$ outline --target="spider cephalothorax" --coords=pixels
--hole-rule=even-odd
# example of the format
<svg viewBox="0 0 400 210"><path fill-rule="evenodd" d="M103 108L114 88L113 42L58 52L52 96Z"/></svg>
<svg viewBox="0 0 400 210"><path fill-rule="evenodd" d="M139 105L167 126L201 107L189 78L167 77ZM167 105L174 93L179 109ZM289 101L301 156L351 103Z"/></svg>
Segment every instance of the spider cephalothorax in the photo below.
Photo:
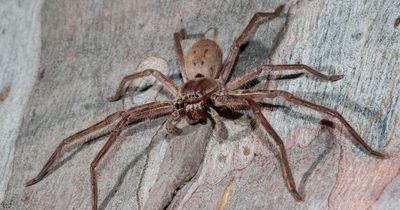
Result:
<svg viewBox="0 0 400 210"><path fill-rule="evenodd" d="M196 78L188 81L182 86L180 93L183 99L183 103L185 112L189 123L191 124L196 122L207 117L207 113L206 106L210 97L212 93L215 93L219 91L219 85L215 79L207 77Z"/></svg>
<svg viewBox="0 0 400 210"><path fill-rule="evenodd" d="M281 98L295 104L327 114L337 119L352 135L359 144L372 155L379 158L385 158L385 155L372 149L360 136L345 119L341 114L334 110L301 99L285 91L277 90L242 89L243 85L252 80L264 71L303 70L312 75L326 80L335 81L342 77L338 75L327 76L303 64L287 64L277 65L265 64L242 73L232 80L227 81L239 52L239 49L249 35L259 19L265 17L274 17L280 14L284 6L279 6L273 13L256 13L252 18L241 34L234 42L223 64L220 46L211 38L215 37L212 29L206 33L205 37L194 44L188 50L185 57L182 49L181 40L184 35L182 31L174 34L176 52L184 84L180 88L164 75L156 69L149 69L129 75L123 78L114 96L107 98L111 101L119 100L126 90L125 84L129 81L152 75L171 91L175 99L167 101L151 102L133 107L126 111L119 111L111 114L102 121L64 139L55 150L37 176L26 183L27 186L35 184L45 176L49 168L57 158L65 146L104 127L109 126L118 121L108 140L90 165L92 200L93 209L97 209L97 182L95 170L99 162L109 150L123 130L127 125L138 122L144 119L153 118L165 115L170 115L165 125L168 132L179 133L175 125L182 117L186 116L189 123L191 124L210 117L214 121L216 129L220 137L227 138L227 131L217 111L219 108L236 109L249 109L254 121L263 127L275 142L279 150L283 176L288 189L296 200L302 201L303 197L298 192L292 175L283 141L270 124L263 114L261 105L255 101L267 98Z"/></svg>

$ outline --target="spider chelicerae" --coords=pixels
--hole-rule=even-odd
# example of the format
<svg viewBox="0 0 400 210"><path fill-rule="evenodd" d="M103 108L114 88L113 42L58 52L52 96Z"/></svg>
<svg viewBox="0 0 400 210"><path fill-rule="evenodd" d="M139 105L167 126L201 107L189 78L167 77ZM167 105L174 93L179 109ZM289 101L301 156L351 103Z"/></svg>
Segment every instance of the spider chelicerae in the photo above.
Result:
<svg viewBox="0 0 400 210"><path fill-rule="evenodd" d="M122 98L126 91L126 84L131 81L152 75L171 91L175 97L175 100L163 101L158 101L147 103L133 107L125 111L118 111L111 114L101 121L64 139L58 146L47 161L37 176L27 182L26 186L32 185L44 178L49 168L55 161L65 146L98 130L117 122L110 134L109 138L90 165L92 200L92 208L97 210L97 181L95 173L96 166L116 141L124 128L128 125L146 119L169 115L165 125L167 132L175 134L179 134L181 130L175 126L184 116L190 125L211 117L220 138L228 138L227 131L218 112L220 108L251 110L253 120L264 128L278 146L283 177L290 192L298 202L304 199L297 190L295 184L289 164L284 145L282 140L262 113L262 106L255 100L267 98L282 98L292 103L324 113L338 119L354 138L370 154L378 158L386 158L385 154L373 150L360 136L344 118L341 114L334 110L301 99L288 92L277 90L243 89L243 85L251 81L264 71L303 70L312 75L325 80L334 81L341 79L340 75L325 75L303 64L263 65L242 73L232 80L228 81L233 66L240 51L240 46L244 43L259 20L266 17L277 17L281 12L284 6L278 6L273 13L261 12L255 14L240 35L231 46L229 53L224 62L222 62L222 52L219 46L215 41L216 32L212 29L208 30L204 37L192 45L184 55L181 42L185 35L183 31L174 33L175 48L184 84L180 88L157 69L149 69L126 76L122 80L115 94L107 99L111 101L116 101Z"/></svg>

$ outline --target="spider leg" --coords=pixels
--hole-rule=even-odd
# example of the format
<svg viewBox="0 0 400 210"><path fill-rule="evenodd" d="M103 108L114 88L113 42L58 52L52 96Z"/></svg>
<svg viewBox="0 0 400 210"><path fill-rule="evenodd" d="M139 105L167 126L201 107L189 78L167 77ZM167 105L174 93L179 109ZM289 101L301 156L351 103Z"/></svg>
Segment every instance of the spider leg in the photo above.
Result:
<svg viewBox="0 0 400 210"><path fill-rule="evenodd" d="M183 29L178 32L175 32L174 34L174 38L175 46L178 62L180 67L180 71L184 82L188 81L188 75L187 70L185 66L185 61L182 46L181 44L182 38L184 35L184 31Z"/></svg>
<svg viewBox="0 0 400 210"><path fill-rule="evenodd" d="M224 123L223 122L221 117L216 110L211 107L209 107L208 111L213 121L214 121L218 136L223 139L227 139L228 137L228 131Z"/></svg>
<svg viewBox="0 0 400 210"><path fill-rule="evenodd" d="M220 107L224 107L228 108L232 110L242 110L248 107L248 105L247 101L239 96L231 95L221 95L215 94L211 96L212 102L215 106Z"/></svg>
<svg viewBox="0 0 400 210"><path fill-rule="evenodd" d="M283 9L284 5L280 5L280 6L276 8L274 12L270 13L266 12L261 12L255 13L250 21L240 35L234 42L230 49L229 53L224 63L220 72L219 73L219 79L224 83L226 82L230 74L240 49L240 47L244 42L248 36L249 36L256 24L259 19L262 18L270 16L278 16Z"/></svg>
<svg viewBox="0 0 400 210"><path fill-rule="evenodd" d="M259 105L251 99L246 98L242 97L238 94L240 96L234 95L213 95L213 102L216 106L221 107L225 106L231 109L245 109L250 108L254 116L253 117L256 121L262 124L262 125L274 140L279 148L280 153L281 157L280 160L282 169L282 173L285 180L287 186L289 190L293 196L297 201L303 201L303 199L296 189L296 187L289 164L285 148L282 140L269 123L266 118L262 114L260 105Z"/></svg>
<svg viewBox="0 0 400 210"><path fill-rule="evenodd" d="M296 187L291 170L288 160L285 147L283 141L270 124L264 116L261 111L261 107L254 101L251 99L247 99L249 105L251 109L254 116L255 120L263 126L269 134L274 140L279 148L280 153L281 157L280 159L281 163L282 171L283 176L286 182L286 184L289 190L293 196L297 201L303 201L303 198L296 189Z"/></svg>
<svg viewBox="0 0 400 210"><path fill-rule="evenodd" d="M170 118L168 118L165 124L166 131L170 134L174 135L178 135L183 132L182 131L181 129L176 127L177 126L175 125L181 121L181 117L180 110L175 110Z"/></svg>
<svg viewBox="0 0 400 210"><path fill-rule="evenodd" d="M328 75L321 73L314 69L306 65L300 64L292 64L276 65L272 65L266 64L255 68L249 71L244 72L240 74L234 79L230 81L226 84L226 88L229 90L234 90L238 88L242 85L245 84L253 79L258 75L265 71L274 71L295 70L303 70L312 75L325 80L336 81L342 78L342 76L340 75Z"/></svg>
<svg viewBox="0 0 400 210"><path fill-rule="evenodd" d="M153 69L147 69L140 72L134 73L130 75L125 76L120 83L114 95L107 98L110 101L116 101L120 99L125 93L126 89L124 89L125 86L128 81L132 81L143 77L152 75L171 91L175 96L178 94L178 86L175 84L162 73L160 71Z"/></svg>
<svg viewBox="0 0 400 210"><path fill-rule="evenodd" d="M112 114L108 116L103 120L95 124L68 137L61 142L57 147L45 164L38 174L37 176L26 182L25 186L30 186L42 180L45 175L47 174L48 170L50 167L55 161L65 146L94 132L111 124L119 118L121 118L123 111L119 111Z"/></svg>
<svg viewBox="0 0 400 210"><path fill-rule="evenodd" d="M112 132L108 140L96 156L90 165L91 180L92 198L92 206L94 210L97 209L97 180L95 170L97 166L100 161L109 150L116 141L118 137L121 133L123 129L127 125L148 118L153 118L170 113L172 112L173 108L173 104L167 101L165 102L153 102L137 106L130 109L125 113L121 121L117 124L115 128Z"/></svg>
<svg viewBox="0 0 400 210"><path fill-rule="evenodd" d="M108 140L104 146L103 146L90 165L91 184L92 194L92 206L94 210L98 209L97 208L97 180L95 172L95 169L97 166L102 157L106 154L111 147L116 141L122 130L127 124L128 115L121 120L113 131L112 131L110 136Z"/></svg>
<svg viewBox="0 0 400 210"><path fill-rule="evenodd" d="M359 144L360 144L372 155L378 158L385 159L389 156L382 153L378 152L374 150L366 143L349 123L345 119L340 113L332 109L301 99L288 92L284 91L276 90L240 90L242 91L231 91L230 94L243 97L250 98L272 98L281 97L288 101L292 103L312 109L316 111L324 113L336 118L340 121L351 134ZM232 94L234 92L237 94Z"/></svg>

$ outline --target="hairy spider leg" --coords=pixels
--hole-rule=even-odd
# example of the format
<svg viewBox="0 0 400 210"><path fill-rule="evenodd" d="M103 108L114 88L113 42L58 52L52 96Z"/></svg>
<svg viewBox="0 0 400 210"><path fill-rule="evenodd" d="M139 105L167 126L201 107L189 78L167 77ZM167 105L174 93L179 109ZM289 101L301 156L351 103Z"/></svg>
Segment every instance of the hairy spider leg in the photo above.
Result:
<svg viewBox="0 0 400 210"><path fill-rule="evenodd" d="M269 134L275 142L279 149L281 157L280 160L281 161L282 173L287 186L290 192L297 201L303 201L304 199L296 189L295 181L294 180L289 163L284 144L281 138L276 132L262 113L261 110L261 106L251 99L247 99L249 105L251 109L256 122L261 124Z"/></svg>
<svg viewBox="0 0 400 210"><path fill-rule="evenodd" d="M65 146L74 142L92 133L109 125L110 125L118 119L121 118L123 111L119 111L112 114L108 116L103 120L91 126L72 135L68 137L61 141L55 150L46 162L45 164L36 177L33 178L25 183L25 186L30 186L42 180L47 173L49 168L53 164L60 154Z"/></svg>
<svg viewBox="0 0 400 210"><path fill-rule="evenodd" d="M92 133L109 125L110 125L118 119L121 119L114 129L111 133L110 138L97 155L93 162L91 164L91 180L93 200L93 209L97 209L97 181L95 175L95 169L97 165L100 160L107 152L112 145L114 143L124 127L129 124L145 119L150 118L154 118L171 113L172 113L174 107L173 102L169 101L162 102L152 102L144 104L131 108L127 111L122 111L116 112L108 116L103 120L91 126L68 137L61 142L52 154L45 164L36 177L26 182L25 186L30 186L42 180L48 171L48 170L55 161L65 146Z"/></svg>
<svg viewBox="0 0 400 210"><path fill-rule="evenodd" d="M300 64L293 64L273 65L265 64L248 71L246 71L240 74L234 79L230 81L226 84L226 89L230 90L234 90L245 84L253 79L260 74L265 71L275 71L296 70L303 70L312 75L325 80L334 81L340 80L343 77L340 75L328 75L321 73L314 69L306 65Z"/></svg>
<svg viewBox="0 0 400 210"><path fill-rule="evenodd" d="M218 78L225 84L231 72L233 66L239 53L240 49L240 47L250 35L253 29L256 25L257 21L261 18L272 16L277 16L280 14L284 7L285 6L281 5L276 8L274 12L270 13L266 12L259 12L254 14L250 21L240 35L234 42L231 47L228 55L219 73L219 77Z"/></svg>
<svg viewBox="0 0 400 210"><path fill-rule="evenodd" d="M95 210L97 209L97 180L95 170L98 164L102 158L116 141L118 136L120 135L123 129L127 124L127 121L129 116L125 116L117 125L115 129L111 132L111 134L108 140L105 145L104 145L91 163L90 166L91 188L92 194L92 209Z"/></svg>
<svg viewBox="0 0 400 210"><path fill-rule="evenodd" d="M240 109L246 109L250 108L252 112L254 121L255 120L256 123L260 123L266 130L273 139L279 148L280 156L280 162L282 170L283 177L289 190L293 196L297 201L303 201L303 197L300 194L296 189L296 186L292 174L288 160L285 148L282 140L278 134L275 131L267 120L262 114L260 105L259 105L251 99L233 95L214 95L214 101L213 99L214 104L218 107L226 107L233 110Z"/></svg>
<svg viewBox="0 0 400 210"><path fill-rule="evenodd" d="M359 144L363 146L371 155L381 159L386 159L387 155L376 151L371 148L361 137L355 130L340 113L334 110L299 98L290 93L285 91L275 90L241 90L237 91L231 91L229 94L253 99L258 98L272 98L281 97L286 100L294 104L306 107L314 110L320 112L327 114L339 120L345 128L346 128Z"/></svg>
<svg viewBox="0 0 400 210"><path fill-rule="evenodd" d="M153 76L158 80L165 86L176 96L178 95L178 90L179 90L178 86L169 79L164 74L159 71L155 69L147 69L142 71L125 76L120 83L114 95L107 98L110 102L116 101L120 99L125 93L126 92L126 88L124 88L127 82L131 81L148 76L152 75Z"/></svg>
<svg viewBox="0 0 400 210"><path fill-rule="evenodd" d="M184 82L186 82L189 80L187 70L185 66L184 55L181 43L182 39L184 35L184 31L182 30L179 31L174 33L174 38L175 48L179 66L180 66L180 71Z"/></svg>
<svg viewBox="0 0 400 210"><path fill-rule="evenodd" d="M92 198L92 204L93 210L97 210L97 180L95 170L97 166L100 161L109 150L116 141L118 137L126 126L132 123L137 122L141 120L151 118L155 118L167 114L171 113L173 110L173 103L169 101L164 102L153 102L139 106L134 107L128 110L124 115L122 120L120 121L112 132L108 140L96 156L90 165L91 180Z"/></svg>

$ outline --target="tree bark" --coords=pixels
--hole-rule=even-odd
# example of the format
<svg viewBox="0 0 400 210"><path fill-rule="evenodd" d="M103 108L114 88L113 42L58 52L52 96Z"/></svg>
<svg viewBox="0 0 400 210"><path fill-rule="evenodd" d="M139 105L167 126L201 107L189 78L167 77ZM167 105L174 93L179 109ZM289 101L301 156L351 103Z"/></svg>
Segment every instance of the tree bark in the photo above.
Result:
<svg viewBox="0 0 400 210"><path fill-rule="evenodd" d="M399 126L400 114L400 29L396 22L400 5L397 0L367 1L302 0L294 1L183 1L132 1L124 0L108 1L56 0L31 3L24 6L23 15L38 17L26 22L32 25L39 24L39 47L25 46L33 69L27 73L22 70L15 71L15 78L24 78L32 83L13 82L9 94L0 104L0 113L17 110L2 121L0 134L9 133L11 137L2 135L0 187L1 209L91 209L91 198L89 168L91 162L107 139L107 135L91 140L87 138L69 146L42 181L30 187L25 187L24 183L37 174L47 159L62 139L99 121L111 113L148 101L172 99L171 94L152 79L137 83L139 87L126 100L110 103L105 99L114 93L122 77L149 66L157 67L176 82L182 85L174 48L173 33L184 28L188 34L201 34L211 27L218 28L217 40L226 56L231 45L255 12L272 12L279 4L285 4L285 9L279 17L261 22L243 47L232 76L262 64L305 64L327 74L341 74L344 78L336 82L323 81L306 74L285 72L264 75L256 87L260 88L286 90L302 98L334 109L341 113L366 141L372 147L389 155L389 159L381 160L368 155L355 141L339 121L326 115L279 100L265 101L274 105L263 112L284 141L295 181L300 192L305 198L305 202L296 202L289 192L282 176L279 155L272 140L262 128L251 129L249 115L246 111L237 119L223 119L229 131L229 139L219 140L210 122L193 126L181 123L184 133L178 136L167 135L163 126L165 117L132 125L124 131L117 143L104 158L96 170L98 175L98 203L100 209L350 209L395 209L399 206L400 132ZM0 44L17 47L34 36L33 32L11 43L5 35L0 35ZM1 75L12 75L12 58L0 56ZM11 6L11 13L2 12L1 17L15 17L18 10ZM186 50L197 39L191 37L182 43ZM0 77L1 88L14 77ZM15 36L28 29L21 27L9 32ZM4 52L14 52L10 46ZM21 98L17 109L16 98ZM26 92L12 92L22 89ZM14 27L6 24L6 29Z"/></svg>

